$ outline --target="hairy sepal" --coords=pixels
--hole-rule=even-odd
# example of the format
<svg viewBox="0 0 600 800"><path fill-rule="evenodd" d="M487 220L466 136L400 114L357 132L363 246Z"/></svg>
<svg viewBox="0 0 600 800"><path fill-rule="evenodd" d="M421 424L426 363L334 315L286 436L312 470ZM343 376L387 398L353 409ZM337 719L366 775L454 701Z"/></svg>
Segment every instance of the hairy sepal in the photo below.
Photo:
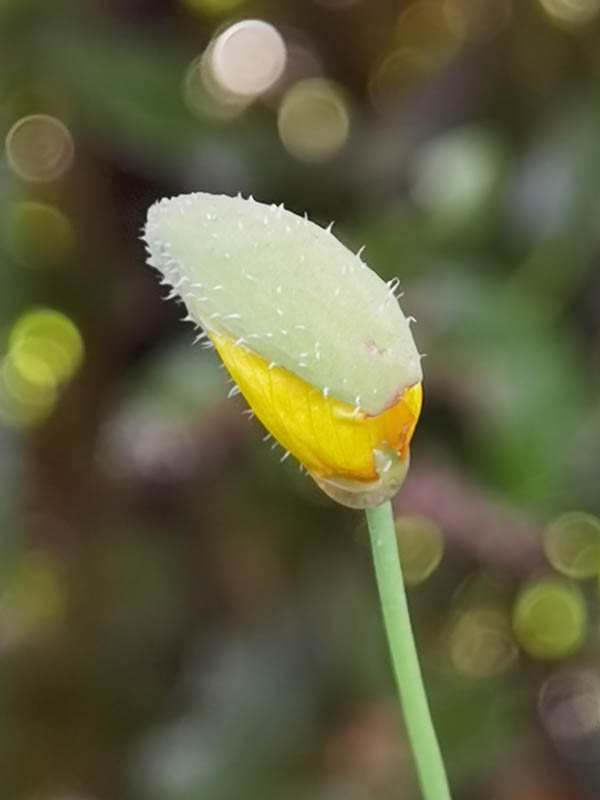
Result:
<svg viewBox="0 0 600 800"><path fill-rule="evenodd" d="M183 298L192 317L209 332L226 336L254 351L269 363L283 367L323 393L376 416L399 400L406 388L422 381L420 360L410 328L391 287L327 230L278 206L269 206L250 199L196 193L159 201L149 211L144 235L150 256L149 263L161 271L166 282Z"/></svg>

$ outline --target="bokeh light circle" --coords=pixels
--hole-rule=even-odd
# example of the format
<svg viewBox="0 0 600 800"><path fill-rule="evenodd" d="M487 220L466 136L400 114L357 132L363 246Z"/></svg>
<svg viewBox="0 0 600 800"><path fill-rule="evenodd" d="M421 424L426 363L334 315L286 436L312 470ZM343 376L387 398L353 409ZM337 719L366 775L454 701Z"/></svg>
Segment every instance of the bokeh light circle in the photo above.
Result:
<svg viewBox="0 0 600 800"><path fill-rule="evenodd" d="M15 370L23 379L31 384L55 389L71 378L79 366L83 357L83 341L75 324L64 313L51 309L36 309L26 313L17 320L10 333L9 342L9 355Z"/></svg>
<svg viewBox="0 0 600 800"><path fill-rule="evenodd" d="M225 91L243 97L255 97L265 92L276 83L285 69L287 52L285 43L281 35L273 25L258 19L248 19L240 21L229 27L216 38L211 49L211 70L215 81Z"/></svg>
<svg viewBox="0 0 600 800"><path fill-rule="evenodd" d="M74 233L72 224L66 215L56 207L44 202L30 201L23 201L14 204L8 211L4 222L3 239L7 251L17 264L24 266L52 266L61 262L69 255L74 243Z"/></svg>
<svg viewBox="0 0 600 800"><path fill-rule="evenodd" d="M36 425L44 421L54 408L61 389L67 381L71 379L82 362L84 351L82 337L76 326L65 314L53 309L42 308L27 311L18 318L10 332L8 342L8 351L2 361L0 372L0 421L11 428L22 429Z"/></svg>
<svg viewBox="0 0 600 800"><path fill-rule="evenodd" d="M579 579L590 578L600 574L600 519L590 514L579 512L568 512L554 519L545 529L543 541L544 551L549 562L556 570L572 578Z"/></svg>
<svg viewBox="0 0 600 800"><path fill-rule="evenodd" d="M410 195L420 207L446 222L455 223L472 220L492 199L501 179L504 157L502 144L486 129L474 127L464 127L450 130L423 144L413 157L412 170L414 179Z"/></svg>
<svg viewBox="0 0 600 800"><path fill-rule="evenodd" d="M416 516L400 516L395 518L394 522L398 547L404 580L409 585L416 585L423 582L435 571L441 560L443 552L443 539L441 531L438 525L427 517Z"/></svg>
<svg viewBox="0 0 600 800"><path fill-rule="evenodd" d="M350 117L346 101L340 88L334 82L319 78L308 78L298 82L286 91L279 106L278 115L278 127L281 140L287 151L301 161L317 163L326 161L338 154L348 139L350 128Z"/></svg>
<svg viewBox="0 0 600 800"><path fill-rule="evenodd" d="M74 143L70 132L64 123L55 117L45 114L33 114L20 119L12 126L6 137L5 148L8 164L19 177L30 182L49 182L55 180L64 174L71 165L74 155Z"/></svg>
<svg viewBox="0 0 600 800"><path fill-rule="evenodd" d="M577 586L564 579L557 577L547 577L533 580L524 586L517 597L513 609L513 632L522 649L534 658L542 660L557 660L565 658L577 651L583 642L587 628L587 613L583 595Z"/></svg>
<svg viewBox="0 0 600 800"><path fill-rule="evenodd" d="M474 607L466 610L455 619L450 632L449 643L449 655L453 668L462 676L474 679L492 678L504 673L515 663L518 653L517 647L511 633L510 622L506 614L494 608L482 607Z"/></svg>

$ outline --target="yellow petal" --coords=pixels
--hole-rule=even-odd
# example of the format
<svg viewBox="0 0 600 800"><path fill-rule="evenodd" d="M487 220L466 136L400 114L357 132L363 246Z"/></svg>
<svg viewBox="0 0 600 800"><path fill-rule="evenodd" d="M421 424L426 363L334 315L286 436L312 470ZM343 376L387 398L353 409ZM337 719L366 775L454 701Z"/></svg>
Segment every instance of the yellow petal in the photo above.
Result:
<svg viewBox="0 0 600 800"><path fill-rule="evenodd" d="M422 391L420 382L405 390L398 402L380 414L371 416L331 397L325 398L320 391L286 369L276 366L269 369L268 361L242 345L238 345L229 337L211 332L211 337L220 356L248 403L262 423L278 442L311 472L326 477L335 476L364 481L372 481L378 478L372 451L385 445L396 451L400 458L404 459L421 410Z"/></svg>

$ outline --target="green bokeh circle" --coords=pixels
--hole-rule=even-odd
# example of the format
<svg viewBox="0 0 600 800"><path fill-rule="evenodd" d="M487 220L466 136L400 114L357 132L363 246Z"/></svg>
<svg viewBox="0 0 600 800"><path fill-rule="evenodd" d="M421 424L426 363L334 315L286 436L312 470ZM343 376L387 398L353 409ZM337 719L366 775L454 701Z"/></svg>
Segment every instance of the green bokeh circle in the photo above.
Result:
<svg viewBox="0 0 600 800"><path fill-rule="evenodd" d="M587 615L585 603L579 587L562 578L547 577L534 580L525 585L518 594L513 609L513 628L515 636L521 647L533 658L544 660L558 660L568 657L580 647L585 637L587 626Z"/></svg>

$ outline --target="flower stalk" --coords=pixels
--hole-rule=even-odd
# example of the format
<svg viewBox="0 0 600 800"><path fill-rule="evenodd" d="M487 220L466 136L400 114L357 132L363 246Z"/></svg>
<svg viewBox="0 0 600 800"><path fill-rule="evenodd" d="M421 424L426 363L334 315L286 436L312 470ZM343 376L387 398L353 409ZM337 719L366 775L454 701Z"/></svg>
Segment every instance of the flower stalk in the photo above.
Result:
<svg viewBox="0 0 600 800"><path fill-rule="evenodd" d="M416 649L407 602L398 549L391 505L390 501L366 510L376 576L392 663L408 735L424 800L451 800L447 778L429 708Z"/></svg>

